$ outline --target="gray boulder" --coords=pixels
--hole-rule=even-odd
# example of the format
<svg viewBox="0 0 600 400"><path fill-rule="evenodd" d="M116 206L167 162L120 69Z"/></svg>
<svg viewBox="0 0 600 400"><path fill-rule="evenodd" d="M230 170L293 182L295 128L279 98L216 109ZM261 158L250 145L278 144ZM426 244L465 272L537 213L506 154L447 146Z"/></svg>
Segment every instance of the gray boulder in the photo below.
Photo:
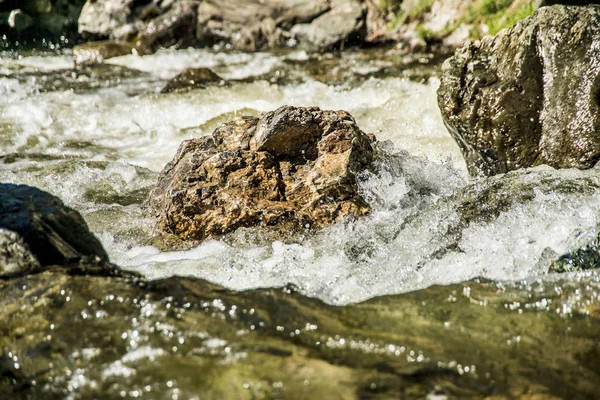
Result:
<svg viewBox="0 0 600 400"><path fill-rule="evenodd" d="M0 228L18 234L42 266L63 264L79 260L85 257L98 258L103 261L107 261L109 257L98 240L89 230L86 223L78 212L64 205L60 199L48 193L27 185L0 184ZM5 243L14 242L21 250L5 250L13 245L0 245L0 253L7 254L15 254L21 251L23 246L19 240L3 233Z"/></svg>
<svg viewBox="0 0 600 400"><path fill-rule="evenodd" d="M532 16L497 34L463 46L443 65L441 83L438 93L438 101L446 126L462 150L470 173L474 175L491 175L534 165L547 164L556 168L591 168L600 158L600 49L600 5L585 7L554 6L541 8Z"/></svg>
<svg viewBox="0 0 600 400"><path fill-rule="evenodd" d="M366 17L366 8L359 0L331 0L331 10L309 23L295 25L291 31L305 46L327 49L348 44L350 45L363 42L367 34Z"/></svg>

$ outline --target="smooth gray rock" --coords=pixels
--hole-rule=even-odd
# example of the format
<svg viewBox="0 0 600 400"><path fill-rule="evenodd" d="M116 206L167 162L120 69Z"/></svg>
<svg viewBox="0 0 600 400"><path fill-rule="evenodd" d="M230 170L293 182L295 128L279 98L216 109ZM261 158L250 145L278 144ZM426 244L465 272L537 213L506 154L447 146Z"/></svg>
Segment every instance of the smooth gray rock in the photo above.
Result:
<svg viewBox="0 0 600 400"><path fill-rule="evenodd" d="M86 223L78 212L64 205L60 199L48 193L27 185L0 184L0 228L17 233L28 246L42 266L67 263L86 257L97 257L102 260L108 260L108 256L98 239L89 230Z"/></svg>
<svg viewBox="0 0 600 400"><path fill-rule="evenodd" d="M465 157L471 175L491 175L534 165L547 164L556 168L591 168L600 158L600 54L600 5L586 7L553 6L541 8L532 16L497 34L464 46L443 64L441 83L438 93L438 101L446 126L459 145Z"/></svg>
<svg viewBox="0 0 600 400"><path fill-rule="evenodd" d="M322 49L330 49L337 46L342 46L347 43L349 45L362 42L367 34L366 19L366 8L360 1L354 0L331 0L331 10L325 13L310 23L296 25L291 31L303 44L309 47L314 47Z"/></svg>

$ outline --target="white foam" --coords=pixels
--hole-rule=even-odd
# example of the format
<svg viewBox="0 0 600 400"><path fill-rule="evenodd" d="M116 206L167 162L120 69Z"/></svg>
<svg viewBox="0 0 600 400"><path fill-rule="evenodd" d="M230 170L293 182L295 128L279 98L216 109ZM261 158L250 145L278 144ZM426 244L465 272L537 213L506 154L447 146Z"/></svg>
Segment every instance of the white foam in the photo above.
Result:
<svg viewBox="0 0 600 400"><path fill-rule="evenodd" d="M457 282L481 275L497 279L520 279L540 273L547 267L543 254L548 250L560 255L578 242L578 233L592 228L600 222L600 198L597 193L563 194L554 191L536 193L532 201L510 207L490 222L474 222L461 231L462 236L453 244L459 251L438 252L449 239L448 229L460 219L457 202L444 199L466 185L464 163L457 147L447 132L438 111L435 92L439 82L433 78L428 84L415 83L402 78L368 79L357 85L332 86L305 77L303 83L280 86L264 80L164 96L155 92L158 80L165 79L190 66L208 66L228 78L260 75L287 59L306 60L306 54L296 53L285 56L265 54L214 53L206 50L164 51L145 57L126 56L110 62L145 70L152 75L117 87L78 92L68 90L38 94L36 83L7 77L0 79L0 121L0 142L4 153L42 154L81 160L68 167L60 161L37 161L26 159L10 164L0 164L0 181L31 184L60 196L67 204L83 212L90 226L100 237L115 263L155 278L177 275L198 276L237 290L295 283L303 292L337 304L359 301L373 296L414 290L434 284ZM401 151L381 163L376 174L364 174L360 182L361 191L373 207L372 215L355 221L337 224L318 232L308 232L300 242L253 240L261 231L254 227L244 240L242 232L236 241L208 240L190 251L163 252L147 244L154 227L138 203L122 206L109 200L95 200L93 193L100 191L125 195L150 188L183 139L212 132L217 122L243 108L266 112L285 104L317 105L324 109L344 109L353 114L362 129L390 142L386 152ZM593 179L596 172L534 170L531 179L542 174L552 178ZM0 60L0 69L9 71L37 64L40 60ZM48 64L54 69L66 60L62 55ZM132 96L129 90L138 83L143 90ZM84 162L91 160L106 161L99 166ZM373 70L363 65L363 73ZM143 166L155 172L134 167Z"/></svg>

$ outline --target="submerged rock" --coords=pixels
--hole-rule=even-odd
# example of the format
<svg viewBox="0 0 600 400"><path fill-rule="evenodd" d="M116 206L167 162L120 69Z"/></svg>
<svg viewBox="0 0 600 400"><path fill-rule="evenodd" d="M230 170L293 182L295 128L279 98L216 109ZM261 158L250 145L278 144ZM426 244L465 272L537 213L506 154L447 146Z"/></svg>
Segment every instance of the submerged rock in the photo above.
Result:
<svg viewBox="0 0 600 400"><path fill-rule="evenodd" d="M600 6L591 5L587 7L554 6L542 8L529 18L498 34L464 46L444 63L438 100L446 125L463 152L470 174L490 175L530 166L545 164L558 168L591 168L600 158L600 33Z"/></svg>
<svg viewBox="0 0 600 400"><path fill-rule="evenodd" d="M36 188L24 185L0 184L0 228L11 231L19 235L26 244L42 266L67 263L86 257L97 257L101 260L108 260L108 256L99 241L89 230L86 223L78 212L64 205L60 199ZM20 240L12 239L16 245L20 247ZM4 235L5 239L12 237ZM24 256L27 261L29 256Z"/></svg>
<svg viewBox="0 0 600 400"><path fill-rule="evenodd" d="M100 268L83 276L61 268L55 268L36 274L0 281L0 393L9 399L101 398L139 397L139 393L159 399L174 397L212 399L288 398L325 399L339 398L423 399L429 397L484 399L496 398L593 399L600 395L598 349L600 333L599 279L557 282L557 288L541 283L532 285L475 281L447 286L436 286L406 294L380 297L358 304L335 307L300 294L292 287L235 292L199 279L176 277L153 281Z"/></svg>
<svg viewBox="0 0 600 400"><path fill-rule="evenodd" d="M549 272L563 273L566 272L577 272L596 268L600 268L600 239L599 228L597 227L586 234L582 234L582 238L585 243L579 247L572 250L555 259L551 264L549 268Z"/></svg>
<svg viewBox="0 0 600 400"><path fill-rule="evenodd" d="M149 203L158 220L158 226L162 231L175 234L185 239L203 239L209 236L218 236L244 226L265 225L289 229L310 226L321 227L349 216L359 216L367 214L370 208L358 193L355 174L371 165L373 154L370 137L360 130L353 118L346 111L322 111L316 107L307 108L285 106L258 118L242 117L221 125L209 136L183 142L174 158L163 170L157 186L150 194Z"/></svg>
<svg viewBox="0 0 600 400"><path fill-rule="evenodd" d="M224 83L223 79L208 68L190 68L172 78L160 92L163 93L179 92L202 88L213 85Z"/></svg>

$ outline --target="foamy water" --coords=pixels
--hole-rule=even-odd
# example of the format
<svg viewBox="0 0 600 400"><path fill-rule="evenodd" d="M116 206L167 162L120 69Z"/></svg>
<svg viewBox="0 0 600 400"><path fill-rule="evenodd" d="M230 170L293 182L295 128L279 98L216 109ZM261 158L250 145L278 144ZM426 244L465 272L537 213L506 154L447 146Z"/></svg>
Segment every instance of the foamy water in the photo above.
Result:
<svg viewBox="0 0 600 400"><path fill-rule="evenodd" d="M443 125L436 103L437 78L421 84L396 76L378 78L365 76L380 64L351 57L340 60L363 77L354 84L332 85L315 79L301 69L290 71L290 62L302 62L308 55L300 52L279 55L217 54L206 51L188 50L179 52L167 51L144 57L127 56L112 60L111 65L132 67L141 72L126 76L58 74L70 65L69 55L17 58L6 54L0 57L0 147L4 155L0 164L1 181L31 184L60 196L67 204L81 211L108 251L113 262L153 278L180 275L195 275L236 290L294 283L302 292L338 304L360 301L377 295L405 292L437 284L460 282L480 275L500 280L518 280L545 274L549 263L548 254L560 255L581 242L581 233L593 229L600 221L600 198L594 185L582 193L540 189L528 201L516 202L493 218L461 225L461 191L487 183L468 181L460 152ZM373 208L372 215L355 221L349 221L290 240L267 241L259 229L243 229L225 240L209 240L188 251L162 251L150 245L155 234L153 221L145 214L140 204L183 139L210 133L220 123L242 114L267 112L283 105L316 105L324 109L349 110L363 130L374 133L383 143L377 173L361 176L360 189ZM164 81L188 67L209 66L226 79L243 79L247 81L180 94L159 94ZM509 178L524 183L541 178L576 184L581 181L600 182L597 171L555 171L542 167ZM55 80L71 79L79 89L49 90L48 76ZM276 75L280 72L296 76L286 84L277 84L262 75ZM88 86L94 79L100 83L95 89Z"/></svg>

